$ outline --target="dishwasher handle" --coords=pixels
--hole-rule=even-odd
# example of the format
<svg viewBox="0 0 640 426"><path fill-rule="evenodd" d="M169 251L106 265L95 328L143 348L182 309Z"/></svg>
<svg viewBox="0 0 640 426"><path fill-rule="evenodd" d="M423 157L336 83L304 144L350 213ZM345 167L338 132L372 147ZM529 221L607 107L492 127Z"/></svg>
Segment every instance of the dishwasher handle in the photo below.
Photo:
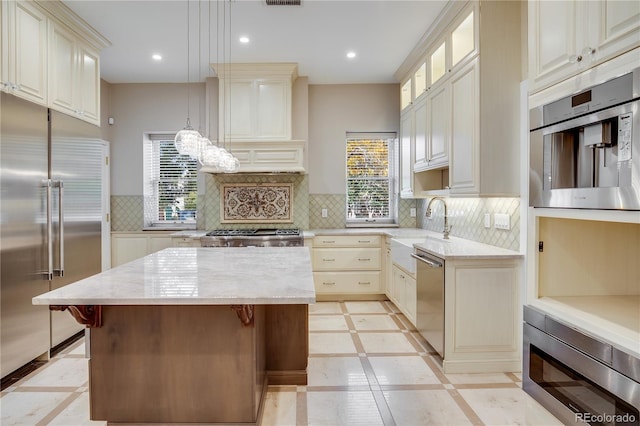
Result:
<svg viewBox="0 0 640 426"><path fill-rule="evenodd" d="M415 254L416 253L411 253L411 257L415 258L417 260L427 264L429 267L434 268L439 268L444 267L442 263L428 257Z"/></svg>

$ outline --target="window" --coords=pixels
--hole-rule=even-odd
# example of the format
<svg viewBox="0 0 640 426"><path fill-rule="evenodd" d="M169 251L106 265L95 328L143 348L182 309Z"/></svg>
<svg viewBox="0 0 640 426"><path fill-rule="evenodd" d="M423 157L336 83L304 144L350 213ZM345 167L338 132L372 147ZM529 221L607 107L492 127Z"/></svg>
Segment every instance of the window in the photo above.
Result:
<svg viewBox="0 0 640 426"><path fill-rule="evenodd" d="M347 184L346 193L347 224L354 225L360 223L369 226L373 223L388 224L396 223L397 214L395 190L395 146L397 142L395 133L354 133L348 132L346 143Z"/></svg>
<svg viewBox="0 0 640 426"><path fill-rule="evenodd" d="M185 227L195 227L196 219L197 187L197 175L198 161L188 156L178 154L174 146L174 135L149 134L144 140L144 202L145 227L162 226L181 224Z"/></svg>

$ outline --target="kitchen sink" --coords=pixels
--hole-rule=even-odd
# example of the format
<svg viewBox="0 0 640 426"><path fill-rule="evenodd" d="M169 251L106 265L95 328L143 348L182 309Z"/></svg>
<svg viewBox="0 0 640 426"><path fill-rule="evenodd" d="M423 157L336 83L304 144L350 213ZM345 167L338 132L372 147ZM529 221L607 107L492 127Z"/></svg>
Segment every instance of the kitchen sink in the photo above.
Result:
<svg viewBox="0 0 640 426"><path fill-rule="evenodd" d="M424 236L417 238L391 238L391 254L392 262L403 268L408 272L415 275L416 269L416 260L410 256L414 251L413 244L418 243L423 243L427 240Z"/></svg>

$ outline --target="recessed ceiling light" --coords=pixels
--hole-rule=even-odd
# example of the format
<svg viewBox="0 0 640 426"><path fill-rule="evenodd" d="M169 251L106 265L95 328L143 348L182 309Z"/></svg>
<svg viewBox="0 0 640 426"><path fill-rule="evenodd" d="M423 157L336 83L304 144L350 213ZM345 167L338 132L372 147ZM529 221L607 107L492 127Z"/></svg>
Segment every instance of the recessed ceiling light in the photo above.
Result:
<svg viewBox="0 0 640 426"><path fill-rule="evenodd" d="M153 60L158 61L162 60L162 56L158 54L153 54L152 57Z"/></svg>
<svg viewBox="0 0 640 426"><path fill-rule="evenodd" d="M240 42L244 44L249 43L250 40L249 37L245 36L241 36L239 39Z"/></svg>
<svg viewBox="0 0 640 426"><path fill-rule="evenodd" d="M350 51L346 54L347 58L352 59L356 57L356 53L354 51Z"/></svg>

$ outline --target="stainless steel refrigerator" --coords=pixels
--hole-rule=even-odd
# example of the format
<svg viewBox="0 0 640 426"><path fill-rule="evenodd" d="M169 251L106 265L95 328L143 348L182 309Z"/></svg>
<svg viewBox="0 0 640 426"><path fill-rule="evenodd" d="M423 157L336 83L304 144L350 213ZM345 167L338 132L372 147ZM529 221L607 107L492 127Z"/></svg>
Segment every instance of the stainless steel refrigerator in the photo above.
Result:
<svg viewBox="0 0 640 426"><path fill-rule="evenodd" d="M101 271L102 167L102 146L98 127L2 92L0 96L0 245L0 357L2 377L47 352L83 328L66 312L50 312L47 307L32 305L31 299L35 296L97 273Z"/></svg>

